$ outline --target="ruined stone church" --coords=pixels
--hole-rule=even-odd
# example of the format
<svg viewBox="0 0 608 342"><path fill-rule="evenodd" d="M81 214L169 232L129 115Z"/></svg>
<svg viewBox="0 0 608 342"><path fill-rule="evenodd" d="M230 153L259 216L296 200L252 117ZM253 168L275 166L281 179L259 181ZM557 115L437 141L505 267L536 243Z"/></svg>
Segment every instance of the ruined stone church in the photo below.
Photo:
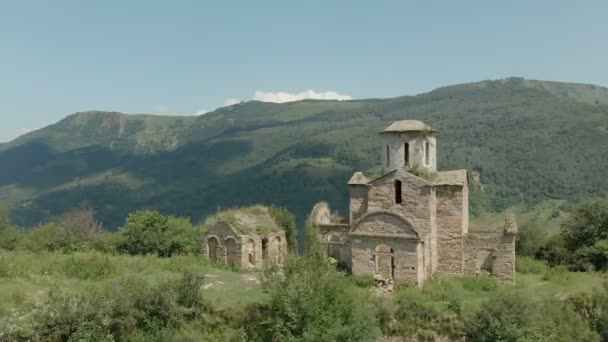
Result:
<svg viewBox="0 0 608 342"><path fill-rule="evenodd" d="M327 203L318 203L311 212L310 222L318 227L321 238L327 245L329 254L356 276L374 276L400 283L408 282L420 286L435 273L454 275L488 273L504 281L513 281L515 274L515 238L517 227L514 220L506 218L504 227L473 232L469 232L469 179L467 170L437 171L437 131L420 121L404 120L393 123L380 133L382 174L374 179L370 179L360 172L355 172L348 184L350 194L349 215L346 223L334 218Z"/></svg>

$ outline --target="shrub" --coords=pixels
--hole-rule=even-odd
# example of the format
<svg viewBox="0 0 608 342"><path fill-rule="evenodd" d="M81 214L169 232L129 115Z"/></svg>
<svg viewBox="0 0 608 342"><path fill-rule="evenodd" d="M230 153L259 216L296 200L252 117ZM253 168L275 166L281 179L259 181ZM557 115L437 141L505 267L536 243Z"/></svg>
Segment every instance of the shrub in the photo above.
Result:
<svg viewBox="0 0 608 342"><path fill-rule="evenodd" d="M292 256L286 260L283 273L267 273L263 284L270 297L269 303L258 308L256 315L253 315L249 325L250 339L268 341L372 341L377 337L380 331L371 300L368 292L358 288L346 277L331 266L323 248L314 233L309 232L307 248L304 256L300 258ZM260 320L260 316L267 319Z"/></svg>
<svg viewBox="0 0 608 342"><path fill-rule="evenodd" d="M203 332L210 332L209 336L226 336L218 326L232 327L229 323L227 314L218 311L208 312L213 316L215 321L210 322L205 317L205 305L199 291L203 277L193 274L184 274L181 279L153 285L142 279L134 278L126 278L99 288L93 288L81 294L75 295L60 289L52 289L46 299L32 303L9 316L0 318L0 340L75 341L154 340L158 338L165 340L177 331L188 336L188 327L197 327L198 333L190 331L191 340L205 340Z"/></svg>
<svg viewBox="0 0 608 342"><path fill-rule="evenodd" d="M564 239L564 245L571 252L570 259L571 263L579 268L584 267L585 264L591 264L597 270L601 270L608 269L608 201L604 200L599 200L586 203L580 206L566 222L562 225L562 235Z"/></svg>
<svg viewBox="0 0 608 342"><path fill-rule="evenodd" d="M294 252L297 251L297 227L294 215L284 208L273 206L269 207L269 213L277 225L282 228L285 232L289 250Z"/></svg>
<svg viewBox="0 0 608 342"><path fill-rule="evenodd" d="M11 250L15 250L21 243L24 237L24 232L20 228L13 226L7 226L0 229L0 249Z"/></svg>
<svg viewBox="0 0 608 342"><path fill-rule="evenodd" d="M516 268L517 272L524 274L544 274L548 270L548 266L544 261L540 260L534 259L530 257L521 256L516 259Z"/></svg>
<svg viewBox="0 0 608 342"><path fill-rule="evenodd" d="M516 238L516 250L518 255L523 256L535 256L543 246L545 246L548 237L547 234L546 229L544 229L536 223L527 223L521 225L518 230Z"/></svg>
<svg viewBox="0 0 608 342"><path fill-rule="evenodd" d="M155 254L166 257L177 254L182 254L187 253L193 250L193 246L196 242L196 231L189 219L163 216L158 211L137 211L128 216L125 226L120 229L121 238L117 245L117 249L132 255L143 254Z"/></svg>
<svg viewBox="0 0 608 342"><path fill-rule="evenodd" d="M486 301L479 312L466 323L466 334L467 340L483 342L498 341L512 342L527 341L599 341L598 335L590 329L581 316L575 311L573 306L563 302L554 300L542 301L536 301L532 298L521 293L501 292Z"/></svg>

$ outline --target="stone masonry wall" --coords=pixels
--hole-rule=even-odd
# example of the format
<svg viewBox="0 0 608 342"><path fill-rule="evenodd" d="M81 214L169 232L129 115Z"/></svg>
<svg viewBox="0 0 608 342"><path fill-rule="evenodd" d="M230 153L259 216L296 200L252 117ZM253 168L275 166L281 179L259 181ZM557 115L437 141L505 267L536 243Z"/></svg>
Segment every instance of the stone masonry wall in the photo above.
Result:
<svg viewBox="0 0 608 342"><path fill-rule="evenodd" d="M506 233L500 231L496 232L474 233L476 234L469 233L464 240L464 252L465 256L464 271L465 274L477 274L481 272L483 268L490 268L490 273L494 276L503 281L512 282L515 278L515 234Z"/></svg>
<svg viewBox="0 0 608 342"><path fill-rule="evenodd" d="M435 187L436 203L437 246L438 254L438 260L437 271L449 274L460 275L463 271L463 250L464 246L463 235L463 220L465 219L463 209L465 198L463 194L463 187L455 185L443 185Z"/></svg>
<svg viewBox="0 0 608 342"><path fill-rule="evenodd" d="M356 220L368 211L368 186L364 185L349 185L350 195L350 213L349 222L353 222Z"/></svg>
<svg viewBox="0 0 608 342"><path fill-rule="evenodd" d="M430 235L431 229L430 223L431 221L431 186L427 183L417 177L404 173L397 172L392 175L384 177L373 183L369 190L368 199L368 212L382 210L390 210L405 217L410 220L421 237L426 239ZM402 184L402 204L395 203L395 179L401 180Z"/></svg>
<svg viewBox="0 0 608 342"><path fill-rule="evenodd" d="M389 246L393 250L395 282L409 282L421 285L424 280L424 276L419 273L422 263L422 253L419 253L421 243L411 240L376 237L353 237L351 243L353 264L352 265L352 274L358 276L373 276L378 274L376 267L376 250L378 246L383 245Z"/></svg>
<svg viewBox="0 0 608 342"><path fill-rule="evenodd" d="M350 269L352 268L351 247L349 237L350 225L346 224L321 224L317 225L319 232L320 240L328 245L328 251L330 256Z"/></svg>

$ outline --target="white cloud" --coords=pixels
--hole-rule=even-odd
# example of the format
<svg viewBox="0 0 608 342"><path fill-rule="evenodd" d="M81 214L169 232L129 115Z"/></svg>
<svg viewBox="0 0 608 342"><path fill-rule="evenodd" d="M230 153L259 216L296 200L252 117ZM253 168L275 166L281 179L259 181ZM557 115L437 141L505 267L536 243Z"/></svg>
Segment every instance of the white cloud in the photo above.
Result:
<svg viewBox="0 0 608 342"><path fill-rule="evenodd" d="M243 102L240 99L234 98L229 98L224 101L224 106L229 106Z"/></svg>
<svg viewBox="0 0 608 342"><path fill-rule="evenodd" d="M166 105L160 104L153 106L153 110L158 113L165 114L169 113L170 112L170 108Z"/></svg>
<svg viewBox="0 0 608 342"><path fill-rule="evenodd" d="M209 112L210 111L206 109L202 109L197 111L192 115L198 116L203 115Z"/></svg>
<svg viewBox="0 0 608 342"><path fill-rule="evenodd" d="M318 92L312 89L298 93L278 92L270 92L256 91L254 95L254 100L266 102L282 103L286 102L297 101L307 99L332 100L352 100L352 96L343 94L333 91Z"/></svg>

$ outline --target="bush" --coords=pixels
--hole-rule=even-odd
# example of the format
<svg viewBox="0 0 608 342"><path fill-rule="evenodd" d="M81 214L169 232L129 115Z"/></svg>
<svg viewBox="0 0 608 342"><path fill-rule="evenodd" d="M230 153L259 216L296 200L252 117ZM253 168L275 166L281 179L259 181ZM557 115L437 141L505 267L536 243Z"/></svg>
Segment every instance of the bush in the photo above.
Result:
<svg viewBox="0 0 608 342"><path fill-rule="evenodd" d="M591 265L597 270L603 270L608 269L608 201L604 200L600 200L582 204L562 226L562 234L565 247L571 252L570 257L570 263L576 268L580 269L589 268L585 265Z"/></svg>
<svg viewBox="0 0 608 342"><path fill-rule="evenodd" d="M133 255L142 254L156 254L164 257L191 252L194 248L197 232L190 222L188 218L180 218L163 216L158 211L137 211L128 216L125 226L120 229L121 238L116 249Z"/></svg>
<svg viewBox="0 0 608 342"><path fill-rule="evenodd" d="M92 288L83 294L75 295L59 289L52 289L45 300L32 303L9 316L0 319L0 340L87 341L140 340L145 341L171 336L177 331L190 336L192 341L205 340L206 332L212 332L211 336L223 336L222 329L217 329L217 324L232 329L227 314L217 311L207 312L214 317L215 322L209 322L205 315L206 306L199 292L203 280L202 276L186 273L181 279L153 285L141 279L127 278L100 288ZM197 332L188 330L187 327L197 327Z"/></svg>
<svg viewBox="0 0 608 342"><path fill-rule="evenodd" d="M273 341L373 341L380 333L379 326L368 291L357 288L350 280L331 266L325 254L325 250L313 234L309 232L307 249L304 256L300 258L292 256L287 259L282 273L268 271L263 284L270 297L269 304L260 306L250 322L249 333L252 340ZM260 321L260 316L266 318Z"/></svg>
<svg viewBox="0 0 608 342"><path fill-rule="evenodd" d="M269 213L277 225L282 228L285 232L289 250L295 252L297 251L297 227L294 215L284 208L273 206L269 207Z"/></svg>
<svg viewBox="0 0 608 342"><path fill-rule="evenodd" d="M518 255L523 256L528 256L532 257L536 255L539 251L546 243L548 238L546 229L544 229L536 223L527 223L521 225L518 230L516 238L516 250Z"/></svg>
<svg viewBox="0 0 608 342"><path fill-rule="evenodd" d="M548 270L548 266L544 261L535 259L528 257L521 256L516 259L516 271L523 274L544 274Z"/></svg>
<svg viewBox="0 0 608 342"><path fill-rule="evenodd" d="M527 341L599 341L599 336L588 326L583 318L575 311L573 306L568 303L553 300L543 301L537 301L523 294L504 292L492 297L485 303L476 315L469 320L466 325L466 334L467 340L483 342L498 341L512 342Z"/></svg>

